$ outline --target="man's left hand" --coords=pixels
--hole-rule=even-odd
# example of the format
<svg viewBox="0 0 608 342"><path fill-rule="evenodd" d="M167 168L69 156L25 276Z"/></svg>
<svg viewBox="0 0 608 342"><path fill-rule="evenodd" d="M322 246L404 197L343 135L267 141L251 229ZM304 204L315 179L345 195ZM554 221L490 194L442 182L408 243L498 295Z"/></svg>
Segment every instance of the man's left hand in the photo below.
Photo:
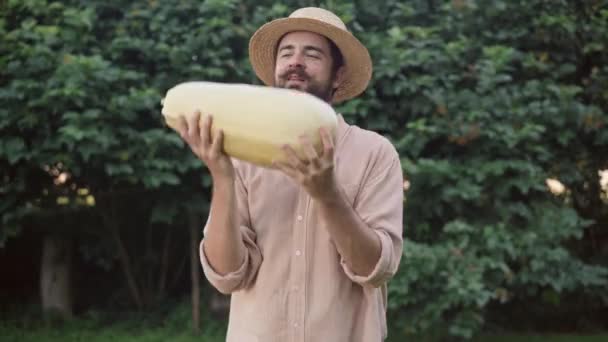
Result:
<svg viewBox="0 0 608 342"><path fill-rule="evenodd" d="M300 139L305 157L299 157L291 146L287 145L282 147L285 154L285 161L275 161L273 165L305 188L305 189L312 198L322 202L332 202L336 200L340 197L340 193L338 184L335 178L334 167L334 145L329 132L326 128L320 128L319 132L323 147L320 156L316 151L309 136L302 136Z"/></svg>

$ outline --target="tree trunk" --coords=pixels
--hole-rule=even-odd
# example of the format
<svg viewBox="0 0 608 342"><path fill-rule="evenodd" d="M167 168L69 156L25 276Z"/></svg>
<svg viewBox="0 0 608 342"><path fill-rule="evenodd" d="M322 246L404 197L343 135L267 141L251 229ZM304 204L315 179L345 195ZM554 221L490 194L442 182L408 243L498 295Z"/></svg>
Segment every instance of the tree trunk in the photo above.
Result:
<svg viewBox="0 0 608 342"><path fill-rule="evenodd" d="M127 283L129 289L132 297L139 311L144 308L144 304L140 290L137 284L136 279L134 273L131 268L131 260L126 248L121 238L117 227L110 227L112 235L118 249L119 254L119 258Z"/></svg>
<svg viewBox="0 0 608 342"><path fill-rule="evenodd" d="M100 200L99 204L102 209L101 218L105 227L111 235L112 238L118 250L118 254L121 267L127 283L128 289L135 304L138 310L142 310L144 306L143 298L140 289L137 284L136 277L131 267L131 260L126 247L120 235L118 224L115 204L113 204L110 197L108 200Z"/></svg>
<svg viewBox="0 0 608 342"><path fill-rule="evenodd" d="M70 239L50 234L44 237L42 248L42 255L40 275L40 286L42 307L45 314L55 316L59 318L67 319L73 317L73 309L71 279L72 253L72 244Z"/></svg>
<svg viewBox="0 0 608 342"><path fill-rule="evenodd" d="M201 229L200 223L200 219L194 211L190 211L189 214L190 242L190 250L191 260L190 264L191 268L191 278L192 286L191 290L192 310L192 326L194 333L198 334L200 330L200 263L198 255L199 235L199 229Z"/></svg>
<svg viewBox="0 0 608 342"><path fill-rule="evenodd" d="M166 234L164 239L162 255L161 259L159 284L158 287L157 300L160 301L164 298L166 289L168 275L169 269L169 251L171 247L172 234L172 230L170 228Z"/></svg>

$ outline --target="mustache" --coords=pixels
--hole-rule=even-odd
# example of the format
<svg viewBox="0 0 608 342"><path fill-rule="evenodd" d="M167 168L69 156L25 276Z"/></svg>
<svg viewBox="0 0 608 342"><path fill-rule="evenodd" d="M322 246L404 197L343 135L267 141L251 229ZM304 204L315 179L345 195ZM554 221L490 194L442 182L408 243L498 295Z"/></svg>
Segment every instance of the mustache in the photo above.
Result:
<svg viewBox="0 0 608 342"><path fill-rule="evenodd" d="M286 79L293 75L294 75L301 79L306 80L309 78L308 74L304 71L301 69L297 68L295 69L289 69L284 72L280 75L281 78L285 78Z"/></svg>

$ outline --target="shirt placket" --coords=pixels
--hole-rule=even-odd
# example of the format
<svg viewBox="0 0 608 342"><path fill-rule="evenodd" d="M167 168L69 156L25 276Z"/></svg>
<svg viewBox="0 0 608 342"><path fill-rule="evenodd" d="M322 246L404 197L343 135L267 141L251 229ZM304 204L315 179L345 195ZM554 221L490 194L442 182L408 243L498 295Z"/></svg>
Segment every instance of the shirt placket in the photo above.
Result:
<svg viewBox="0 0 608 342"><path fill-rule="evenodd" d="M295 220L292 264L295 271L292 274L291 289L294 305L290 313L290 328L292 332L292 341L297 342L305 342L305 331L306 289L307 258L306 241L308 225L308 216L309 198L305 191L300 191Z"/></svg>

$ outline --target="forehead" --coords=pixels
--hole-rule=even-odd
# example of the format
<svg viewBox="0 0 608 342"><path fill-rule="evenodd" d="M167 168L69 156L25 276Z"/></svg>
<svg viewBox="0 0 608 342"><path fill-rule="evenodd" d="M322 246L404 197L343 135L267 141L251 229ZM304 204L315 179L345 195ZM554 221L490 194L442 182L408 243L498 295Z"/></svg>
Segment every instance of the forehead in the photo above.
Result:
<svg viewBox="0 0 608 342"><path fill-rule="evenodd" d="M296 31L285 34L280 41L278 47L289 45L297 46L304 45L314 46L322 49L328 52L329 48L329 43L326 37L319 34L313 32L301 31Z"/></svg>

